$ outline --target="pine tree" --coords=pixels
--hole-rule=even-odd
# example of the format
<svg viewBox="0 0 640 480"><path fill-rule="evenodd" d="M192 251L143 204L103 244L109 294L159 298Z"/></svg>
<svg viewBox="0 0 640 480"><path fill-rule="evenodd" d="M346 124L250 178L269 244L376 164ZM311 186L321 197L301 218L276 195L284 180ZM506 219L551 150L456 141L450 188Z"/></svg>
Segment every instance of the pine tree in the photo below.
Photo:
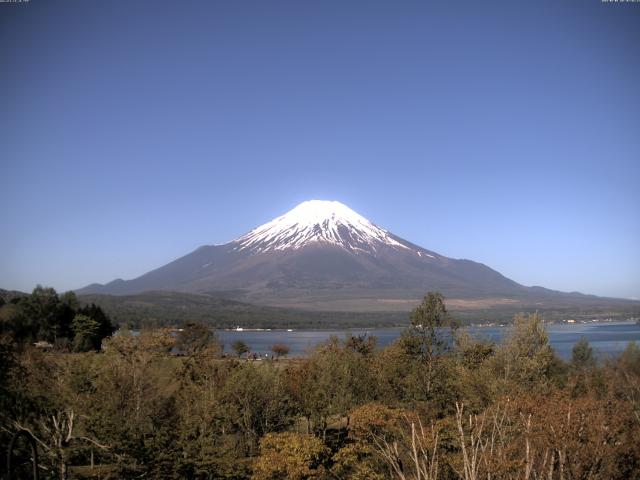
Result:
<svg viewBox="0 0 640 480"><path fill-rule="evenodd" d="M87 351L99 348L99 343L101 339L100 334L100 325L98 321L84 314L77 314L73 320L73 329L74 333L73 348L76 351Z"/></svg>

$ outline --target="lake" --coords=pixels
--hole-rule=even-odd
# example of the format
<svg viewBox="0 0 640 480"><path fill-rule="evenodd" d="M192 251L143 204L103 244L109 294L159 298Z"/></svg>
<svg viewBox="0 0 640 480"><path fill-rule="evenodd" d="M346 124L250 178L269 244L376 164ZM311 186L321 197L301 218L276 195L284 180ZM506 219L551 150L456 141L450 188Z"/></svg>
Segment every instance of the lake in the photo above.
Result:
<svg viewBox="0 0 640 480"><path fill-rule="evenodd" d="M225 351L231 352L230 344L237 340L242 340L251 348L251 352L262 356L271 354L271 346L277 343L287 344L290 348L289 357L306 356L316 346L334 336L344 339L346 335L368 335L377 337L377 345L383 347L395 341L400 335L402 328L375 328L371 329L298 330L289 331L285 330L246 331L224 330L216 331L225 345ZM603 322L567 324L554 324L546 325L552 347L561 358L570 359L573 346L583 335L589 342L598 358L612 357L622 352L630 341L640 342L640 325L630 321L623 322ZM474 336L499 342L509 333L509 327L465 327Z"/></svg>

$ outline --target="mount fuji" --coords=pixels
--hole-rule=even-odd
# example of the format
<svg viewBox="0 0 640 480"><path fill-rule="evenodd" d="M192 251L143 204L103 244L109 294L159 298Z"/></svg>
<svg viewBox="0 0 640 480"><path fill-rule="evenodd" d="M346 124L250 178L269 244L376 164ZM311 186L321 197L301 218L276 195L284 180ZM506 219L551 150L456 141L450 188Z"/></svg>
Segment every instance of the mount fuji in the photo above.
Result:
<svg viewBox="0 0 640 480"><path fill-rule="evenodd" d="M285 214L223 245L204 246L172 262L132 280L115 280L105 285L93 284L79 290L79 294L131 295L149 291L169 291L218 295L257 304L331 310L396 310L410 308L426 291L439 291L453 302L481 307L510 304L535 304L550 298L597 298L582 295L557 292L538 287L525 287L482 264L469 260L449 258L411 243L374 224L345 205L334 201L311 200L300 204Z"/></svg>

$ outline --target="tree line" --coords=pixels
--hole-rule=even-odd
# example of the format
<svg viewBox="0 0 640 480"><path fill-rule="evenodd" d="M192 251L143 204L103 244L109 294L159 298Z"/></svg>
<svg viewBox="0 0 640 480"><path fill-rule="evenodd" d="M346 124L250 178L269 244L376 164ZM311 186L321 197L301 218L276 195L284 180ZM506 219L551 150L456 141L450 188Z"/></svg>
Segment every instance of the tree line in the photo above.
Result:
<svg viewBox="0 0 640 480"><path fill-rule="evenodd" d="M556 357L539 314L517 314L508 337L499 344L471 337L460 329L446 310L442 296L431 292L412 313L406 329L396 343L377 349L375 337L359 336L329 339L306 358L252 362L225 355L216 334L202 325L188 324L178 336L160 328L133 335L124 331L103 341L103 350L80 353L41 351L4 334L0 343L2 428L0 438L4 446L19 429L27 430L39 443L41 478L274 479L398 479L411 480L486 479L627 479L640 477L640 348L632 342L618 358L598 363L586 339L576 343L569 363ZM30 452L22 445L13 456L26 462ZM177 346L183 356L170 355Z"/></svg>
<svg viewBox="0 0 640 480"><path fill-rule="evenodd" d="M38 343L59 350L87 351L100 349L102 340L112 334L115 329L110 319L99 306L93 304L81 305L74 292L67 292L60 295L52 288L37 286L30 295L15 295L6 300L0 296L0 335L9 337L17 344Z"/></svg>

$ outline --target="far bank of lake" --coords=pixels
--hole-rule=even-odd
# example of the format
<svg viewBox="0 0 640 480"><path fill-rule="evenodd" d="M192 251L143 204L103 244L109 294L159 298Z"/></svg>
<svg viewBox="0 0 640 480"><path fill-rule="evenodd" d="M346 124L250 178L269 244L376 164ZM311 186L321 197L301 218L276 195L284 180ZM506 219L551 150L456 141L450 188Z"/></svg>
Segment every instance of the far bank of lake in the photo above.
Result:
<svg viewBox="0 0 640 480"><path fill-rule="evenodd" d="M378 347L383 347L395 341L400 335L404 328L374 328L370 329L294 330L241 330L218 330L217 334L225 345L225 351L230 352L231 343L238 340L245 342L253 352L261 356L271 355L271 346L279 343L288 345L290 349L289 357L298 357L307 355L319 344L324 342L334 335L342 339L349 335L361 335L376 336ZM550 324L546 326L551 345L561 358L569 359L574 344L583 336L589 341L596 355L600 358L612 357L622 352L630 341L640 342L640 324L633 321L620 321L618 322L603 322L564 324ZM477 337L499 342L509 333L510 326L493 326L491 327L464 327L468 332Z"/></svg>

